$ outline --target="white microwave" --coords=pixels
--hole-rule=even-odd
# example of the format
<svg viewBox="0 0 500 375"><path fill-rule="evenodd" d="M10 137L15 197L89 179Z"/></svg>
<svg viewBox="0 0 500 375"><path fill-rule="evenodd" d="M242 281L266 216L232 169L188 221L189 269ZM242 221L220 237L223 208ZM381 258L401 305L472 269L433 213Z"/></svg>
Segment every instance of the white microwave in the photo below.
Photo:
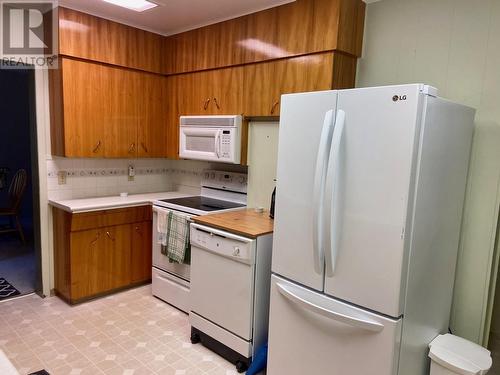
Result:
<svg viewBox="0 0 500 375"><path fill-rule="evenodd" d="M238 115L226 115L222 116L180 116L180 139L179 154L181 158L238 164L240 163L241 155L241 146L242 116Z"/></svg>

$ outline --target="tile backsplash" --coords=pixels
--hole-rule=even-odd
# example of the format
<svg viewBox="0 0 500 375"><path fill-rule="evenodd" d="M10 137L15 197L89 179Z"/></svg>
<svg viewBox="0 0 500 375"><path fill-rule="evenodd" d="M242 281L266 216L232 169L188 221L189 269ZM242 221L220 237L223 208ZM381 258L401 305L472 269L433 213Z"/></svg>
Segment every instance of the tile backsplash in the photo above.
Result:
<svg viewBox="0 0 500 375"><path fill-rule="evenodd" d="M199 194L202 174L203 169L212 169L228 170L240 172L246 172L246 167L233 166L196 161L156 159L71 159L54 157L53 159L47 160L48 198L56 200L116 195L125 192L132 194L178 190L185 191L191 194ZM134 181L128 181L128 165L134 166L135 176ZM66 184L59 184L58 172L66 172Z"/></svg>

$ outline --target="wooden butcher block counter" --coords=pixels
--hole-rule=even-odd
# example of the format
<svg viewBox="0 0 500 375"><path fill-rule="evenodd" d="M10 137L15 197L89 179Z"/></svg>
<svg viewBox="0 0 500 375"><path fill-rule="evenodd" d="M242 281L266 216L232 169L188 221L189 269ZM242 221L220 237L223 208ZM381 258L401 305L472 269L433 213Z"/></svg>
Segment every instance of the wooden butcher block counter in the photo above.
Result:
<svg viewBox="0 0 500 375"><path fill-rule="evenodd" d="M268 234L273 232L273 220L269 216L269 211L257 212L253 209L247 209L215 214L193 217L193 221L199 224L208 226L235 234L250 238L256 238L263 235Z"/></svg>

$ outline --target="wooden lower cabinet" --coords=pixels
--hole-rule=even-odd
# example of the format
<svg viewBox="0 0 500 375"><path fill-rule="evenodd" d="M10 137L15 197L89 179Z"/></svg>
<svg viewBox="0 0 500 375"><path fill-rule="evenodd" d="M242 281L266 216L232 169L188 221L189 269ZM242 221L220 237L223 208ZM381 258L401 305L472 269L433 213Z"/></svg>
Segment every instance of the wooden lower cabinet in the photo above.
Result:
<svg viewBox="0 0 500 375"><path fill-rule="evenodd" d="M142 222L142 223L131 224L132 241L131 256L131 281L134 283L150 280L152 276L152 237L151 222Z"/></svg>
<svg viewBox="0 0 500 375"><path fill-rule="evenodd" d="M55 289L57 294L72 304L141 283L147 282L151 279L152 253L151 239L152 235L152 224L150 218L139 222L134 222L139 217L144 217L145 207L115 210L120 212L119 216L112 210L96 212L100 216L108 219L95 222L96 228L90 228L81 229L86 217L90 217L96 213L73 214L54 208L53 212L54 224L55 278ZM106 226L99 226L100 223L106 223Z"/></svg>

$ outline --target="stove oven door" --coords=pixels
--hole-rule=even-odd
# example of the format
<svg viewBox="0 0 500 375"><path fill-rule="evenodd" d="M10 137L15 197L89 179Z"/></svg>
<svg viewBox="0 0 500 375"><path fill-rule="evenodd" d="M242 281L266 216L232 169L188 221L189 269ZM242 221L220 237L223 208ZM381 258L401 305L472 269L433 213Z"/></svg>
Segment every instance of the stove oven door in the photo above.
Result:
<svg viewBox="0 0 500 375"><path fill-rule="evenodd" d="M153 255L153 266L174 276L182 279L189 282L190 278L190 264L183 264L171 263L167 257L161 253L161 244L158 243L158 238L159 236L157 228L157 222L158 212L165 212L167 213L171 211L179 214L184 215L190 218L196 215L190 215L183 212L168 209L156 206L153 206Z"/></svg>

